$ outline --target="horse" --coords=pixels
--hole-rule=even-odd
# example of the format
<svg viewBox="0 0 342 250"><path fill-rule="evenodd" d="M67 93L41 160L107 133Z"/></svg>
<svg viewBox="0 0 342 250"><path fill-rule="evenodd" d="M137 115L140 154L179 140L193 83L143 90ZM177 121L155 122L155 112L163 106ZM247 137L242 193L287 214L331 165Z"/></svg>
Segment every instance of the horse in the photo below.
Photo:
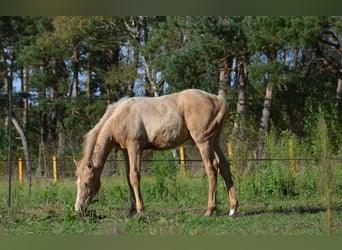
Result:
<svg viewBox="0 0 342 250"><path fill-rule="evenodd" d="M179 146L191 138L199 150L209 182L208 203L207 209L204 215L209 217L216 209L217 173L223 177L226 187L230 205L229 216L235 217L238 206L238 202L229 165L219 145L219 136L222 130L225 117L228 113L228 108L224 97L208 93L201 90L189 89L180 92L158 97L125 97L107 107L106 111L98 123L86 134L82 158L79 162L75 161L76 167L76 173L77 195L75 205L75 210L80 213L85 214L88 206L95 194L99 191L101 174L108 155L114 146L122 149L126 168L126 175L129 187L131 200L130 214L140 214L144 212L144 206L140 188L140 174L142 151L147 149L156 150L167 150Z"/></svg>

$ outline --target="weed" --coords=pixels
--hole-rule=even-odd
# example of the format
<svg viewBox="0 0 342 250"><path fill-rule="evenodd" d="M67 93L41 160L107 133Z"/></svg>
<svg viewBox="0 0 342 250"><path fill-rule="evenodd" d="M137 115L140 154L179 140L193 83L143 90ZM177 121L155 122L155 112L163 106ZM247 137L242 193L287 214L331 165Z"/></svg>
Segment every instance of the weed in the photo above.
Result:
<svg viewBox="0 0 342 250"><path fill-rule="evenodd" d="M155 182L152 188L148 194L155 199L170 199L177 200L177 184L176 180L177 174L177 169L173 160L173 157L170 151L158 151L154 152L153 163L151 167L153 176L155 177Z"/></svg>
<svg viewBox="0 0 342 250"><path fill-rule="evenodd" d="M325 122L323 118L321 118L318 123L319 132L319 136L318 141L321 146L320 176L318 186L326 207L326 229L328 234L332 234L332 226L331 211L333 190L333 173L332 168L329 157L330 153L329 152L329 147L327 131L327 127Z"/></svg>
<svg viewBox="0 0 342 250"><path fill-rule="evenodd" d="M74 235L115 235L120 234L169 235L218 235L230 234L277 235L282 234L287 235L310 234L319 235L329 233L329 228L333 228L332 234L342 235L342 211L340 202L342 191L342 170L340 161L324 162L328 157L324 157L322 139L319 135L313 145L301 141L289 132L284 132L279 135L271 131L266 138L266 154L269 159L285 159L259 162L251 168L247 167L247 149L242 145L233 147L233 152L236 158L232 160L232 169L238 179L240 206L237 218L233 220L227 217L228 206L226 189L222 178L218 178L218 188L217 192L218 210L210 219L203 216L206 207L208 191L208 181L205 173L183 177L169 152L156 152L151 167L151 175L145 174L142 178L141 187L146 209L144 215L130 218L126 216L130 205L127 181L124 175L102 178L102 187L95 199L95 203L90 204L88 216L77 216L74 210L76 191L74 180L59 180L56 184L50 181L34 180L30 197L27 183L13 183L12 196L13 203L11 208L7 209L7 195L6 182L0 182L0 234L9 235L53 235L57 234ZM291 153L293 158L303 158L296 161L295 173L289 159ZM330 216L328 220L325 212L328 205L330 206ZM293 153L289 149L289 139L292 140ZM304 160L313 156L319 160ZM325 180L318 183L318 179Z"/></svg>

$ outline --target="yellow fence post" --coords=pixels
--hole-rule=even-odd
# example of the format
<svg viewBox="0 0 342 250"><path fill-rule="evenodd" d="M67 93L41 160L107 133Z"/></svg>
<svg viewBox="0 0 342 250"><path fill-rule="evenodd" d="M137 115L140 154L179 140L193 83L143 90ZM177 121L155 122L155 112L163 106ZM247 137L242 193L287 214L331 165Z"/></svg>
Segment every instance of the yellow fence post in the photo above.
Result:
<svg viewBox="0 0 342 250"><path fill-rule="evenodd" d="M229 159L228 158L230 165L231 168L232 166L232 162L233 154L232 145L229 141L227 144L228 157Z"/></svg>
<svg viewBox="0 0 342 250"><path fill-rule="evenodd" d="M227 145L229 159L231 160L233 156L232 145L232 144L228 142Z"/></svg>
<svg viewBox="0 0 342 250"><path fill-rule="evenodd" d="M22 160L20 157L18 160L18 168L19 182L22 183L23 181L23 165Z"/></svg>
<svg viewBox="0 0 342 250"><path fill-rule="evenodd" d="M294 151L293 140L291 139L289 139L289 154L290 162L291 172L293 176L296 174L296 166L294 158Z"/></svg>
<svg viewBox="0 0 342 250"><path fill-rule="evenodd" d="M54 182L57 182L57 161L56 156L53 156L53 174Z"/></svg>
<svg viewBox="0 0 342 250"><path fill-rule="evenodd" d="M185 157L185 151L183 146L182 145L179 149L180 153L180 159L181 167L183 174L184 179L186 176L186 172Z"/></svg>

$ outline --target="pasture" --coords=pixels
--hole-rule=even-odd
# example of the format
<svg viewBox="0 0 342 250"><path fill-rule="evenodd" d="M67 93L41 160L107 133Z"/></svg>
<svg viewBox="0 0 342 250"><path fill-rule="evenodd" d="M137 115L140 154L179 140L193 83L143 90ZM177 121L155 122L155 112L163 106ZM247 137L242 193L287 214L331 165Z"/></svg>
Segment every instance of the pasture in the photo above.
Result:
<svg viewBox="0 0 342 250"><path fill-rule="evenodd" d="M55 183L50 180L33 180L31 197L28 193L28 182L21 184L14 181L12 188L12 207L7 209L7 183L5 179L1 180L0 199L1 208L0 213L0 235L327 235L330 229L333 235L342 235L342 204L341 200L342 180L341 162L336 162L333 173L334 178L333 193L331 207L331 223L328 230L327 223L326 202L318 187L319 168L313 164L300 168L295 176L291 175L290 168L280 168L272 164L261 165L252 173L245 174L239 179L236 172L236 185L240 201L237 217L233 218L228 217L229 206L222 178L218 177L218 208L211 217L204 217L207 201L207 191L208 185L204 170L193 175L189 174L184 178L179 169L169 171L173 163L167 163L157 162L159 167L152 166L152 175L142 175L141 186L146 208L144 215L128 217L129 207L129 189L123 174L102 179L102 187L90 205L87 216L77 215L74 211L74 206L76 194L76 187L74 179L62 179ZM165 175L162 171L166 171L170 174Z"/></svg>

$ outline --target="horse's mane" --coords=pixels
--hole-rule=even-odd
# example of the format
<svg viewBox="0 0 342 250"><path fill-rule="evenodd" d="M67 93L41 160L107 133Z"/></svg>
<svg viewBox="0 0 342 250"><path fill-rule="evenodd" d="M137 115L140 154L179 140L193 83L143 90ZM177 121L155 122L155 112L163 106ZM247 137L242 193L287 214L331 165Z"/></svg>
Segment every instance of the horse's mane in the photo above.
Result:
<svg viewBox="0 0 342 250"><path fill-rule="evenodd" d="M126 97L108 106L104 114L98 123L84 136L85 140L84 139L83 155L82 159L78 165L79 166L85 166L89 160L91 156L91 152L93 151L97 138L102 128L106 122L113 113L113 112L119 103L128 98ZM78 168L75 172L77 173Z"/></svg>

